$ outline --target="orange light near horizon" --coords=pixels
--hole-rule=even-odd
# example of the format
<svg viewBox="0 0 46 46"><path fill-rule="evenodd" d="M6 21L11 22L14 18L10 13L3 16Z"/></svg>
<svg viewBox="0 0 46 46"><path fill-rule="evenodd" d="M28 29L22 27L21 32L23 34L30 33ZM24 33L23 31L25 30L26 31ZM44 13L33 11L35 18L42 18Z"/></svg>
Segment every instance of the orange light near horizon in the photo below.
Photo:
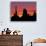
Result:
<svg viewBox="0 0 46 46"><path fill-rule="evenodd" d="M13 4L11 3L11 8L10 9L11 11L10 11L11 16L14 16L15 11L17 9L17 14L18 14L18 16L19 16L23 14L23 10L25 8L26 9L28 14L30 14L32 17L34 10L36 11L36 6L35 6L36 4L33 4L33 3L31 4L30 3L27 3L27 2L23 5L23 3L20 2L20 3L19 2L17 2L17 5L15 1ZM15 9L15 6L17 6L17 8ZM25 5L25 4L27 4ZM19 3L19 4L18 3ZM21 4L20 4L21 3Z"/></svg>

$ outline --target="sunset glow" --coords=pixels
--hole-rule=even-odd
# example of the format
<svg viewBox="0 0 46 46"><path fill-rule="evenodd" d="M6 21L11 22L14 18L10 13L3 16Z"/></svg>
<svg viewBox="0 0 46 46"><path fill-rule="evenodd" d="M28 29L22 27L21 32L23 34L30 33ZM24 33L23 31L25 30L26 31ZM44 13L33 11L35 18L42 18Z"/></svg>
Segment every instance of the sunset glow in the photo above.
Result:
<svg viewBox="0 0 46 46"><path fill-rule="evenodd" d="M36 11L36 2L11 2L10 13L11 16L14 16L15 11L17 8L17 13L19 16L23 14L23 9L26 8L28 14L29 13L31 15L33 15L34 11Z"/></svg>

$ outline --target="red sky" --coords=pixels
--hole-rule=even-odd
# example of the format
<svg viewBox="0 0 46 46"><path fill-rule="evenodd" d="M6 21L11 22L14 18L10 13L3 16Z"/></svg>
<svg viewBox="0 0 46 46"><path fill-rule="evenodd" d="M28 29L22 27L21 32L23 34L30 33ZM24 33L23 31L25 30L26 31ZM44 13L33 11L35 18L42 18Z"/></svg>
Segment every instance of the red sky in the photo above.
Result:
<svg viewBox="0 0 46 46"><path fill-rule="evenodd" d="M25 8L27 9L27 13L30 14L32 14L35 10L36 12L36 2L11 2L10 7L10 15L13 16L16 9L15 8L17 5L17 13L18 15L22 15L23 11L24 7Z"/></svg>

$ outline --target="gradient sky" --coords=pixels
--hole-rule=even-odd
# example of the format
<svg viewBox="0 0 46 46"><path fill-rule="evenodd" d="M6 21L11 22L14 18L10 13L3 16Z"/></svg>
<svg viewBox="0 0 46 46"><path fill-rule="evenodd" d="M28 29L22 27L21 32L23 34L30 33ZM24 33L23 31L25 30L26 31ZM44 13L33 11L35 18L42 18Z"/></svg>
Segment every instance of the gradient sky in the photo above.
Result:
<svg viewBox="0 0 46 46"><path fill-rule="evenodd" d="M27 9L27 13L30 14L32 14L35 10L36 12L36 2L11 2L10 9L11 16L12 15L14 15L16 5L17 7L17 13L18 15L22 15L24 7L25 8Z"/></svg>

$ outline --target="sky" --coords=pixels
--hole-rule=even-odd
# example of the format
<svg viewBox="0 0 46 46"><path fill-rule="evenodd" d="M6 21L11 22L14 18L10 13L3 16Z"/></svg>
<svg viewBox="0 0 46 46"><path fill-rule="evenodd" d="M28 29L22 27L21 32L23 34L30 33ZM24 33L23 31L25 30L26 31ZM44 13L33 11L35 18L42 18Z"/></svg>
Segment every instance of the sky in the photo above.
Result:
<svg viewBox="0 0 46 46"><path fill-rule="evenodd" d="M13 15L14 15L16 9L17 9L17 13L18 15L22 15L23 13L23 11L24 7L27 11L27 13L31 15L35 10L36 12L36 2L14 2L11 1L10 5L11 4L10 8L11 12L10 10L12 16Z"/></svg>

